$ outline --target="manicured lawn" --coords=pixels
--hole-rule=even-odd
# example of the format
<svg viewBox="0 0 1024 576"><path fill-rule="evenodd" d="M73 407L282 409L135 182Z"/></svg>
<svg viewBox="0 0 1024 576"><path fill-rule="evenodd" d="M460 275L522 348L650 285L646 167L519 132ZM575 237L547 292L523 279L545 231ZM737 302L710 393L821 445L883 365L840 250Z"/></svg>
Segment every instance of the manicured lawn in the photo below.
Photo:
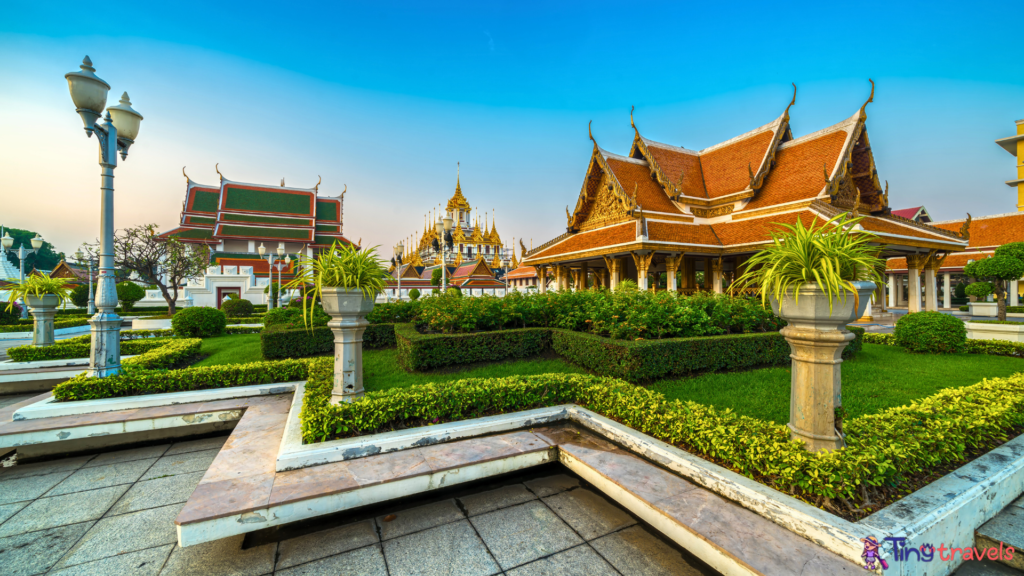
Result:
<svg viewBox="0 0 1024 576"><path fill-rule="evenodd" d="M942 388L966 386L979 382L984 378L1004 377L1024 370L1024 359L984 355L925 355L908 353L897 347L867 344L855 360L842 363L843 387L843 403L849 418L874 413L886 408L908 404L913 401L933 394ZM671 399L689 400L722 408L730 408L740 414L782 423L789 422L790 369L780 367L738 372L706 374L689 378L660 381L649 386Z"/></svg>
<svg viewBox="0 0 1024 576"><path fill-rule="evenodd" d="M855 360L843 363L843 402L849 418L877 412L885 408L903 405L932 394L943 388L971 385L985 378L1004 377L1024 370L1024 359L984 355L928 355L910 354L897 347L867 344ZM741 414L782 423L789 421L790 369L780 367L746 371L707 374L686 378L659 381L649 386L671 399L689 400L722 408L729 408ZM404 387L432 382L445 382L468 378L483 378L550 373L581 373L585 371L556 358L515 361L425 373L408 373L399 366L396 349L364 350L364 386L368 391ZM200 366L261 361L259 334L245 334L203 339L203 351L211 356L194 365Z"/></svg>

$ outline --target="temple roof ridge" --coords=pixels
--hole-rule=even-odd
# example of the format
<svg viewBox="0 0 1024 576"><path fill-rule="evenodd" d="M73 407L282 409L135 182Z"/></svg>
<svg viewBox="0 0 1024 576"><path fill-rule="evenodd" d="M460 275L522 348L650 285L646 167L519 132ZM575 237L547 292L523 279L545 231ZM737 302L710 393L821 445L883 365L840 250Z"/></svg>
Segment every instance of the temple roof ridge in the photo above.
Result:
<svg viewBox="0 0 1024 576"><path fill-rule="evenodd" d="M730 139L699 150L698 154L703 155L707 153L730 145L766 131L770 131L774 132L786 118L786 114L783 114L771 122L741 134Z"/></svg>
<svg viewBox="0 0 1024 576"><path fill-rule="evenodd" d="M1000 214L988 215L976 217L972 217L972 221L978 221L988 219L1003 218L1013 216L1024 216L1024 212L1010 212ZM958 219L953 219L941 221L934 221L927 224L933 226L943 224L947 225L950 224L962 224L967 218L960 218Z"/></svg>
<svg viewBox="0 0 1024 576"><path fill-rule="evenodd" d="M783 149L803 143L837 131L848 131L855 126L860 120L859 112L852 116L833 125L822 129L779 144L778 149Z"/></svg>
<svg viewBox="0 0 1024 576"><path fill-rule="evenodd" d="M609 152L601 148L598 148L606 160L611 159L645 166L649 165L647 161L643 159L638 159Z"/></svg>
<svg viewBox="0 0 1024 576"><path fill-rule="evenodd" d="M653 146L678 152L693 155L700 155L700 152L695 150L651 140L641 135L640 137L646 145Z"/></svg>

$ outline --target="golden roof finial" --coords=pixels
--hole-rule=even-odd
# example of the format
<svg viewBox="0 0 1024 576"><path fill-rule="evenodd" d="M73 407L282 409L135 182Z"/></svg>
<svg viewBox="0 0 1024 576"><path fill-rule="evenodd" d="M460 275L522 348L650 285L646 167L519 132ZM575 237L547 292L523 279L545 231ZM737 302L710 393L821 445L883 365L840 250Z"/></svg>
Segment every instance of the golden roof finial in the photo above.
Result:
<svg viewBox="0 0 1024 576"><path fill-rule="evenodd" d="M865 111L867 104L872 103L875 89L875 84L872 79L869 78L869 82L871 83L871 91L869 97L865 103L861 107L859 111L861 118L865 118L866 116Z"/></svg>
<svg viewBox="0 0 1024 576"><path fill-rule="evenodd" d="M638 132L638 130L635 125L633 116L633 112L635 108L636 107L631 105L630 117L630 121L631 125L634 129L634 130Z"/></svg>
<svg viewBox="0 0 1024 576"><path fill-rule="evenodd" d="M589 139L593 141L596 148L596 145L597 147L596 141L593 136L592 133L591 127L592 123L592 120L588 122L588 135Z"/></svg>
<svg viewBox="0 0 1024 576"><path fill-rule="evenodd" d="M784 116L788 117L789 109L795 104L796 98L797 89L795 83L792 83L793 89L793 94L791 102L789 104L786 109L784 113Z"/></svg>
<svg viewBox="0 0 1024 576"><path fill-rule="evenodd" d="M342 199L347 191L347 184L344 184L344 188L342 194L341 192L341 197Z"/></svg>
<svg viewBox="0 0 1024 576"><path fill-rule="evenodd" d="M188 183L191 183L191 179L190 179L185 171L185 167L184 165L182 171Z"/></svg>
<svg viewBox="0 0 1024 576"><path fill-rule="evenodd" d="M225 178L219 170L219 163L218 163L216 164L215 165L215 170L219 176L222 183Z"/></svg>
<svg viewBox="0 0 1024 576"><path fill-rule="evenodd" d="M322 177L318 175L318 181L316 185L314 187L314 191L317 192L318 192L318 188L319 186L322 181Z"/></svg>

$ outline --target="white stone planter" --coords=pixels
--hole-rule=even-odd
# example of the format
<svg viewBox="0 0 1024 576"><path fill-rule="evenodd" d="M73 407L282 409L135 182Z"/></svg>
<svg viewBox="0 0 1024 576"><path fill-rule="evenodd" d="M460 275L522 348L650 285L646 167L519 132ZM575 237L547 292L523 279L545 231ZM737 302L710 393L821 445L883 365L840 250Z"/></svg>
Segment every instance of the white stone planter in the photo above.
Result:
<svg viewBox="0 0 1024 576"><path fill-rule="evenodd" d="M374 297L367 298L358 290L334 287L322 287L321 294L324 310L332 319L328 324L335 336L334 384L331 402L335 404L354 401L364 395L362 360L362 335L369 324L365 317L374 308Z"/></svg>
<svg viewBox="0 0 1024 576"><path fill-rule="evenodd" d="M54 345L54 319L56 308L60 301L57 295L51 294L46 294L40 297L31 295L26 296L26 301L30 312L34 319L32 337L32 345L41 347Z"/></svg>
<svg viewBox="0 0 1024 576"><path fill-rule="evenodd" d="M149 319L137 318L132 320L132 330L149 330L172 329L172 319Z"/></svg>
<svg viewBox="0 0 1024 576"><path fill-rule="evenodd" d="M780 332L790 345L792 352L790 429L792 438L803 441L809 451L838 449L844 444L835 422L835 409L841 406L841 355L844 348L856 336L844 328L848 323L862 316L876 285L870 282L855 282L857 295L848 293L830 303L829 296L815 284L804 284L796 297L791 289L780 302L771 297L772 310L789 323Z"/></svg>
<svg viewBox="0 0 1024 576"><path fill-rule="evenodd" d="M967 338L978 340L1001 340L1024 343L1024 324L996 324L976 322L965 322L967 330Z"/></svg>
<svg viewBox="0 0 1024 576"><path fill-rule="evenodd" d="M994 302L971 302L968 304L969 308L969 314L973 316L997 317L998 313L998 304Z"/></svg>

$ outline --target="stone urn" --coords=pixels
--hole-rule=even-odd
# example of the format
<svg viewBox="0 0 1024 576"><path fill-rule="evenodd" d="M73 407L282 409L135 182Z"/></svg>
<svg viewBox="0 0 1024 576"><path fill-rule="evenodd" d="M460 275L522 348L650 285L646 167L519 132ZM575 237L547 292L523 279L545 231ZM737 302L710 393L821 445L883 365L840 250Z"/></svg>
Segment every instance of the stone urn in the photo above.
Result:
<svg viewBox="0 0 1024 576"><path fill-rule="evenodd" d="M856 336L845 328L847 324L862 316L871 299L875 286L874 282L854 282L856 293L845 292L844 298L835 297L830 310L828 294L813 283L804 284L799 290L799 298L795 298L792 288L780 302L774 297L770 298L773 311L789 324L780 331L790 345L792 364L791 374L790 429L792 439L801 440L809 451L834 450L845 445L835 421L835 411L842 405L841 382L842 351Z"/></svg>
<svg viewBox="0 0 1024 576"><path fill-rule="evenodd" d="M374 298L364 296L360 290L335 287L322 287L321 296L324 310L332 318L328 325L334 334L335 342L334 382L331 403L351 402L363 396L362 339L365 329L369 324L366 317L374 306Z"/></svg>
<svg viewBox="0 0 1024 576"><path fill-rule="evenodd" d="M28 308L34 319L32 345L39 347L50 346L54 344L54 321L56 309L60 302L58 296L53 294L46 294L42 296L27 295L25 298Z"/></svg>

